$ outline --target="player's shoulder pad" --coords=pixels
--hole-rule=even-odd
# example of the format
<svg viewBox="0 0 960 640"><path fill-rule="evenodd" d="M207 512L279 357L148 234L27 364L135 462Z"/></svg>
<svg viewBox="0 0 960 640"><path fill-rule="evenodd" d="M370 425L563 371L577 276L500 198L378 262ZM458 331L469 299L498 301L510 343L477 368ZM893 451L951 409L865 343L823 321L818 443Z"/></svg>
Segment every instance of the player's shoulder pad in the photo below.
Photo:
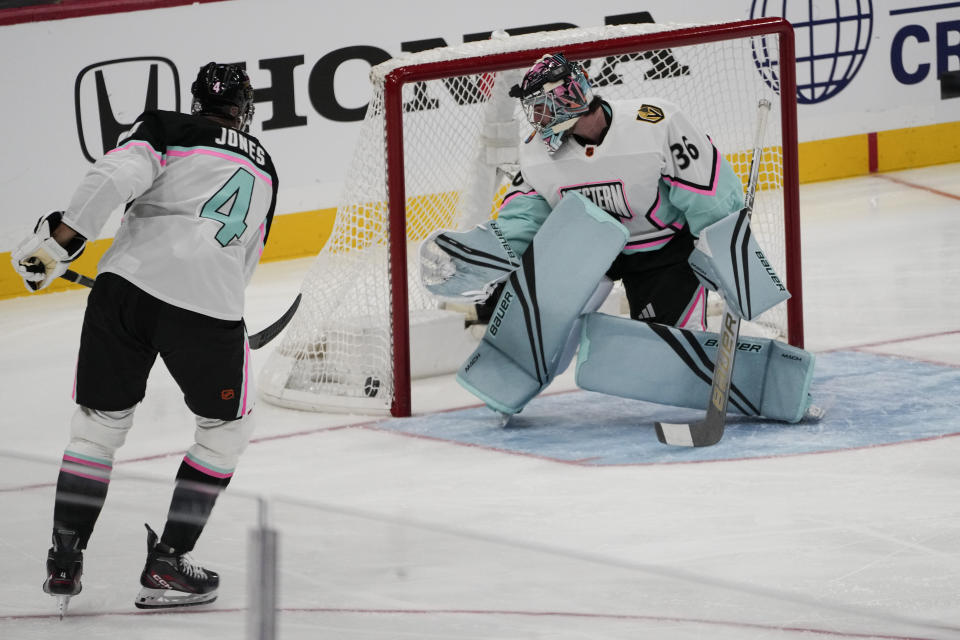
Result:
<svg viewBox="0 0 960 640"><path fill-rule="evenodd" d="M665 116L664 108L651 103L644 103L637 109L636 120L653 124L656 124L664 120Z"/></svg>
<svg viewBox="0 0 960 640"><path fill-rule="evenodd" d="M243 134L250 140L252 140L258 147L258 148L262 149L266 157L266 161L269 166L273 166L272 158L269 152L263 145L259 138L249 133Z"/></svg>
<svg viewBox="0 0 960 640"><path fill-rule="evenodd" d="M154 110L149 110L141 113L130 127L121 132L118 136L116 146L120 147L131 141L137 140L148 142L155 150L162 151L165 147L164 142L166 126L163 114L172 112L162 112Z"/></svg>
<svg viewBox="0 0 960 640"><path fill-rule="evenodd" d="M622 101L611 101L612 106L617 114L621 115L632 121L649 125L658 125L662 123L666 123L677 109L671 101L655 96L651 96Z"/></svg>

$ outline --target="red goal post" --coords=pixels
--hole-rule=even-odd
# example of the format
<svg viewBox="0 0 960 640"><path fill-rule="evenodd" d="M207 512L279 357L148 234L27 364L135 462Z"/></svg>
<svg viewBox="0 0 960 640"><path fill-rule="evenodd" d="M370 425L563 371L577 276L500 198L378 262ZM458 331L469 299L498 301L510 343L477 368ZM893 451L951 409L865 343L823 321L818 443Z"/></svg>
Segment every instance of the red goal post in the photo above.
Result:
<svg viewBox="0 0 960 640"><path fill-rule="evenodd" d="M677 58L703 47L702 65L708 64L712 43L742 42L734 54L737 66L751 66L755 86L767 86L774 102L774 118L779 111L777 134L764 144L773 151L765 161L777 201L773 206L776 228L761 246L778 258L772 259L792 295L777 323L777 335L794 345L803 346L802 294L800 251L795 70L793 28L780 17L707 25L623 25L531 34L502 39L499 44L473 43L431 50L387 62L371 71L375 95L366 120L382 118L361 135L382 136L372 154L383 153L382 167L385 205L357 207L356 200L378 201L377 194L352 196L338 208L338 224L349 216L363 231L361 240L351 239L345 245L356 254L372 245L386 244L388 329L369 329L351 348L368 352L384 331L389 363L383 371L371 365L341 365L336 375L326 370L333 366L333 330L310 328L311 314L301 312L294 322L302 327L289 332L274 357L287 362L267 364L261 385L267 400L298 408L375 413L389 400L389 413L397 417L411 414L411 289L417 287L408 244L422 239L430 229L411 231L414 214L425 191L421 186L408 193L409 147L430 148L431 124L414 129L406 121L420 118L410 107L411 93L433 81L444 81L448 90L457 78L480 78L470 85L482 89L492 103L494 80L507 72L526 69L542 55L560 50L572 60L629 59L651 61L654 52L675 51ZM323 277L320 271L331 270L329 259L348 250L326 249L320 253L325 266L314 269L307 279ZM703 92L746 92L748 88L736 85L741 76L730 76L728 86L703 87ZM664 80L642 86L655 96L670 80ZM727 149L718 142L721 153L743 153L748 149L738 143ZM706 96L708 112L711 102L723 111L724 96ZM382 241L368 239L381 225L387 228ZM342 392L347 400L345 407L330 399ZM444 184L436 184L434 191L460 192ZM737 124L752 134L754 121ZM746 161L734 169L745 178ZM759 219L763 219L763 206L758 197ZM351 290L351 299L368 295ZM305 282L305 306L311 306ZM782 249L768 250L770 244L782 245ZM316 314L330 313L318 308Z"/></svg>

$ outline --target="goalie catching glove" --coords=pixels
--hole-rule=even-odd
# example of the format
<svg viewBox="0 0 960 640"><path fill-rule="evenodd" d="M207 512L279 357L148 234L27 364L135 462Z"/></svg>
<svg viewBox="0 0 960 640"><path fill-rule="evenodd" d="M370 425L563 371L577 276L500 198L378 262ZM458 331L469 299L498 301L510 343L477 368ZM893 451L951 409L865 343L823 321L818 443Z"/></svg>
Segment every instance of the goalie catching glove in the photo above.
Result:
<svg viewBox="0 0 960 640"><path fill-rule="evenodd" d="M76 235L68 241L64 248L53 238L53 234L61 222L64 212L56 211L40 218L35 227L33 234L25 239L11 254L11 260L14 268L23 279L26 287L31 292L43 289L66 271L69 264L78 258L83 252L86 241L82 236Z"/></svg>
<svg viewBox="0 0 960 640"><path fill-rule="evenodd" d="M752 320L762 313L789 298L790 294L761 250L750 230L750 211L745 208L738 214L732 214L703 229L688 260L691 267L706 288L719 293L730 308L743 319Z"/></svg>
<svg viewBox="0 0 960 640"><path fill-rule="evenodd" d="M489 221L465 232L441 231L434 232L421 244L419 252L421 278L428 291L436 297L453 302L480 302L485 301L496 285L520 267L520 261L502 234L495 221Z"/></svg>

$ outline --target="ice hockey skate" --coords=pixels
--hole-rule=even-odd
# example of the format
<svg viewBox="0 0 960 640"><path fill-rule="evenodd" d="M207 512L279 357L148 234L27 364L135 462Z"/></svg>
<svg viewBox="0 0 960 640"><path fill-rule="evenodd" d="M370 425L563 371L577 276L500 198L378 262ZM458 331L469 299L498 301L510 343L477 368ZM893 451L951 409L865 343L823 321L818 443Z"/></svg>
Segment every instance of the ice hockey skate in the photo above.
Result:
<svg viewBox="0 0 960 640"><path fill-rule="evenodd" d="M192 561L187 554L183 554L159 541L157 534L146 524L148 534L147 545L149 553L140 580L142 587L135 601L135 606L142 609L152 609L178 607L203 604L213 602L218 596L219 577L217 573L205 569Z"/></svg>
<svg viewBox="0 0 960 640"><path fill-rule="evenodd" d="M82 588L81 581L83 558L82 552L79 548L79 540L74 531L57 530L53 531L53 546L49 549L47 561L47 577L43 584L43 591L58 598L58 617L63 618L67 610L70 598L80 592Z"/></svg>

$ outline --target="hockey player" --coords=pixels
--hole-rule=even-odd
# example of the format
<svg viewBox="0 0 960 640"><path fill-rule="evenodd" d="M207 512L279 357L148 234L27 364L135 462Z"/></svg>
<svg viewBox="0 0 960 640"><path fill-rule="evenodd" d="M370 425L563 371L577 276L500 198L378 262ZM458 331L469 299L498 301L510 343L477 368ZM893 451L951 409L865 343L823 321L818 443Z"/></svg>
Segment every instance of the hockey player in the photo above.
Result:
<svg viewBox="0 0 960 640"><path fill-rule="evenodd" d="M580 193L626 227L630 237L606 274L613 280L622 280L632 318L678 326L705 328L705 291L687 261L699 231L743 207L743 184L709 138L694 126L678 107L662 101L648 104L642 101L608 102L594 95L582 68L556 53L537 62L511 94L521 99L525 114L544 144L521 144L520 173L504 200L497 223L517 253L522 253L562 197L571 192Z"/></svg>
<svg viewBox="0 0 960 640"><path fill-rule="evenodd" d="M706 237L718 246L732 242L731 224L743 217L743 184L711 140L674 103L653 98L609 102L594 94L582 66L558 53L542 56L512 89L534 131L519 147L519 170L495 219L465 233L437 232L421 246L422 271L427 288L440 297L455 301L480 300L494 289L492 314L484 340L458 373L458 382L505 416L516 413L558 373L565 369L580 345L577 382L584 388L659 402L661 386L682 388L681 397L670 402L688 407L706 404L706 388L696 387L704 376L698 371L690 379L664 380L652 372L651 361L662 365L661 356L649 343L668 344L655 327L706 331L706 285L730 299L729 277L739 265L724 264L729 248L710 254ZM751 237L748 269L754 277L737 313L749 319L789 297ZM632 319L644 321L611 326L610 315L585 323L609 293L614 280L622 281ZM585 348L603 333L616 334L620 351ZM795 411L790 406L770 418L793 419ZM622 357L631 345L641 351L637 357Z"/></svg>
<svg viewBox="0 0 960 640"><path fill-rule="evenodd" d="M179 467L165 527L160 537L147 525L147 556L135 605L143 609L209 603L217 597L219 576L189 558L219 494L228 484L252 431L253 388L249 368L249 350L243 318L245 287L252 276L269 233L279 183L271 157L257 139L248 133L253 111L253 90L242 66L210 63L201 68L192 87L192 114L147 110L120 137L116 147L96 162L79 185L64 211L46 215L12 254L12 263L31 291L46 288L81 253L88 238L96 238L112 211L127 205L113 243L99 263L99 274L87 302L76 368L74 396L77 405L58 478L44 591L59 598L61 617L70 597L80 592L83 556L106 496L115 453L122 445L133 422L135 406L143 399L148 375L159 353L182 391L187 406L196 416L195 440Z"/></svg>

